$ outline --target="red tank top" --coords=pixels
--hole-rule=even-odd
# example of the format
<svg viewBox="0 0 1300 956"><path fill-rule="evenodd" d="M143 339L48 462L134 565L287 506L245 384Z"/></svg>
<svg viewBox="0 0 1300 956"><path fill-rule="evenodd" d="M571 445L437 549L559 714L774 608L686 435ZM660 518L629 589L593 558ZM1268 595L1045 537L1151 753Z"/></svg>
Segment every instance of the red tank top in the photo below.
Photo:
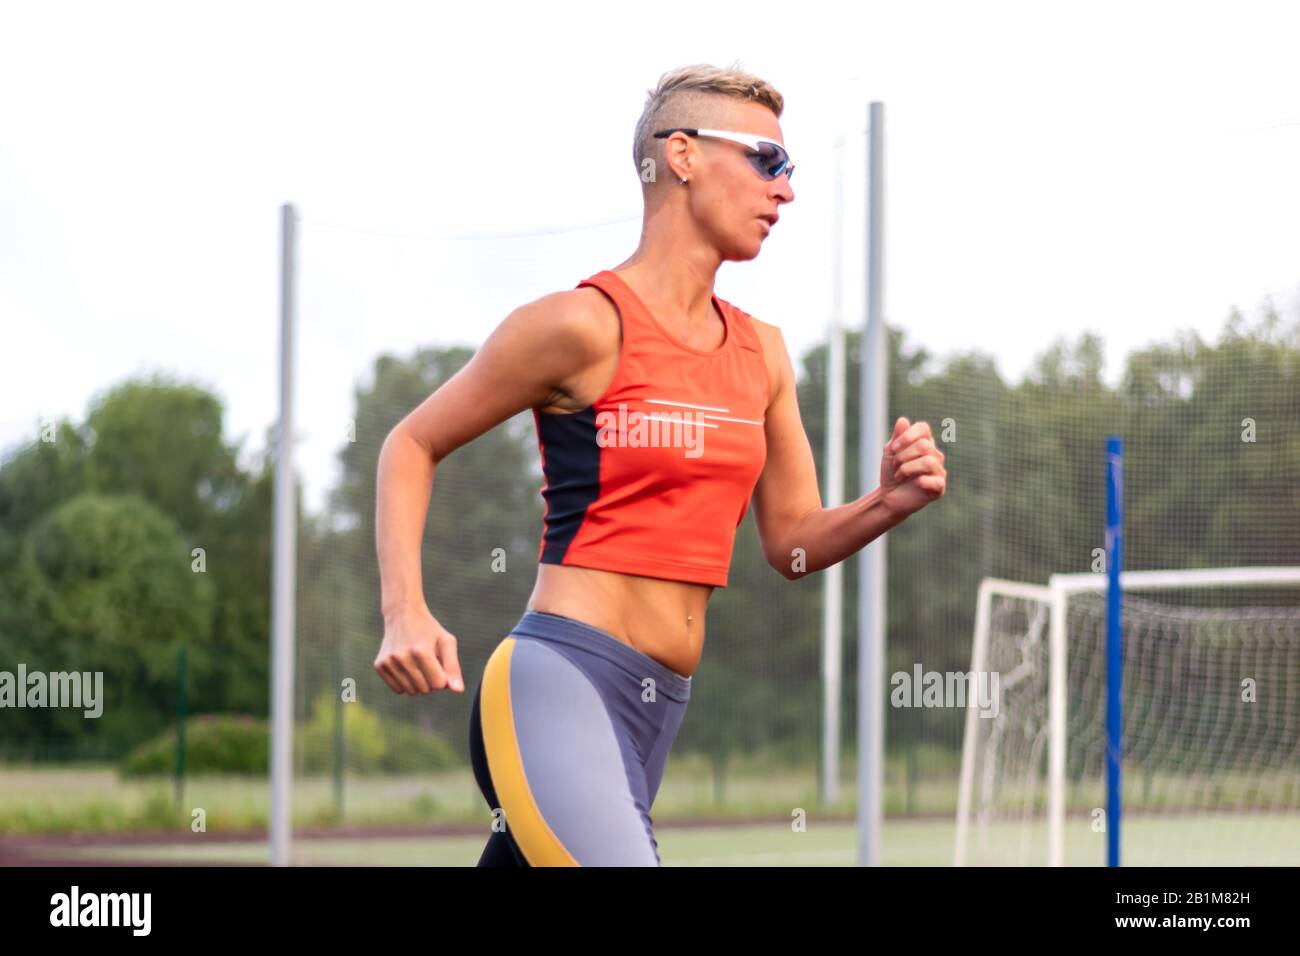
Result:
<svg viewBox="0 0 1300 956"><path fill-rule="evenodd" d="M534 411L545 482L541 492L546 504L538 561L726 587L736 529L744 516L766 458L764 423L770 388L761 342L750 316L714 295L712 300L727 327L723 345L712 351L690 348L671 336L621 278L605 269L577 284L599 288L617 306L623 341L614 377L603 395L582 411L560 415Z"/></svg>

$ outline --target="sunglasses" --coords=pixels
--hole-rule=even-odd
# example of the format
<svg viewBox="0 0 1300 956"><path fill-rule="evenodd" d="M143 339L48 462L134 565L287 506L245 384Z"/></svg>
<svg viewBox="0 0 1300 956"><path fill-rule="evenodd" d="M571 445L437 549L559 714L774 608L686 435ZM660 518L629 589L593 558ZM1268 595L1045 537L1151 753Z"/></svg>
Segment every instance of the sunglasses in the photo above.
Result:
<svg viewBox="0 0 1300 956"><path fill-rule="evenodd" d="M747 157L758 173L766 180L772 180L783 174L791 179L794 169L794 165L784 147L777 143L754 135L709 129L687 128L676 128L657 131L652 135L656 138L666 138L675 132L681 132L688 135L725 140L745 146L752 151Z"/></svg>

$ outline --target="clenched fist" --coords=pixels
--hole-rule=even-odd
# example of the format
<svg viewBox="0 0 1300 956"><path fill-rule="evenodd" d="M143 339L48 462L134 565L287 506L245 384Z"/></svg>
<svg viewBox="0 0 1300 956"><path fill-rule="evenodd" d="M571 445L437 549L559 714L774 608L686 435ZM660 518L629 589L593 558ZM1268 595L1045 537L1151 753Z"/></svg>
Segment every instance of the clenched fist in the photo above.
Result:
<svg viewBox="0 0 1300 956"><path fill-rule="evenodd" d="M893 434L881 460L880 485L884 502L891 511L904 519L945 494L947 472L943 465L945 455L934 445L929 424L923 421L911 425L906 417L900 417L895 424Z"/></svg>
<svg viewBox="0 0 1300 956"><path fill-rule="evenodd" d="M381 648L373 666L389 687L397 693L416 695L449 688L463 694L464 684L457 655L457 639L433 618L426 605L422 603L403 606L385 614L385 629Z"/></svg>

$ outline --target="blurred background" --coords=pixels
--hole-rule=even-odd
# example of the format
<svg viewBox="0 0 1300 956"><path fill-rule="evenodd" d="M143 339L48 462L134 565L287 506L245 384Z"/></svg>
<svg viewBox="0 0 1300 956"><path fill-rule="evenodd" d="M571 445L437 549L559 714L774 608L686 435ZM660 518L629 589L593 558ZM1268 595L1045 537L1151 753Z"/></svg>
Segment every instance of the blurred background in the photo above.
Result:
<svg viewBox="0 0 1300 956"><path fill-rule="evenodd" d="M1298 566L1300 556L1300 68L1293 51L1300 13L1279 4L803 4L758 3L678 11L578 3L449 10L418 4L229 4L220 11L146 3L8 5L0 22L0 311L6 335L0 396L0 670L103 672L103 710L0 707L0 862L266 861L272 483L279 358L280 204L297 210L298 421L293 440L299 494L295 700L295 862L473 864L491 821L468 764L468 711L485 659L522 613L536 574L541 477L531 412L504 423L439 466L423 546L425 590L433 614L458 637L470 694L412 699L391 694L370 668L382 635L373 524L375 460L389 428L458 369L510 309L623 261L638 243L641 203L631 139L647 93L662 73L690 63L741 64L784 94L783 139L798 167L795 196L756 261L723 265L717 294L782 331L799 376L799 404L825 490L830 328L837 316L843 152L865 135L867 101L885 102L885 302L889 416L930 421L947 457L947 495L887 536L887 672L969 669L981 579L1045 584L1052 573L1091 572L1104 541L1104 436L1125 437L1125 570ZM845 563L839 792L826 793L821 779L823 575L788 583L764 563L751 517L740 526L729 585L711 600L706 651L653 815L665 864L853 864L855 857L857 558ZM1186 588L1133 607L1131 714L1135 858L1170 863L1192 846L1209 862L1295 862L1300 819L1300 587ZM965 710L891 707L886 715L884 863L952 863ZM1098 742L1099 610L1082 602L1071 618L1070 863L1103 863L1104 843L1088 825L1103 770ZM1018 787L1041 761L1042 681L1009 714L1024 746L1005 744L981 792L985 847L1015 849L995 862L1036 862L1042 795ZM846 324L845 487L850 500L872 489L858 479L860 316ZM1243 676L1259 682L1259 708L1233 710ZM1033 629L1003 620L1008 648ZM791 833L793 811L808 813L807 832Z"/></svg>

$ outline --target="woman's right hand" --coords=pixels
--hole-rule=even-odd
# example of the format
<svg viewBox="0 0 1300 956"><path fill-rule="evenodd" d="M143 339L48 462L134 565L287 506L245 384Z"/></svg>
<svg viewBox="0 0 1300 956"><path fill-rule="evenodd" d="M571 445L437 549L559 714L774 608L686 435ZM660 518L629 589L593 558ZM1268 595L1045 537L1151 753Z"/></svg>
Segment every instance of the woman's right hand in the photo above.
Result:
<svg viewBox="0 0 1300 956"><path fill-rule="evenodd" d="M457 639L436 621L425 604L421 602L414 605L404 605L385 614L385 629L381 647L373 666L388 686L396 693L416 695L448 688L459 693L464 693L464 684L457 655Z"/></svg>

